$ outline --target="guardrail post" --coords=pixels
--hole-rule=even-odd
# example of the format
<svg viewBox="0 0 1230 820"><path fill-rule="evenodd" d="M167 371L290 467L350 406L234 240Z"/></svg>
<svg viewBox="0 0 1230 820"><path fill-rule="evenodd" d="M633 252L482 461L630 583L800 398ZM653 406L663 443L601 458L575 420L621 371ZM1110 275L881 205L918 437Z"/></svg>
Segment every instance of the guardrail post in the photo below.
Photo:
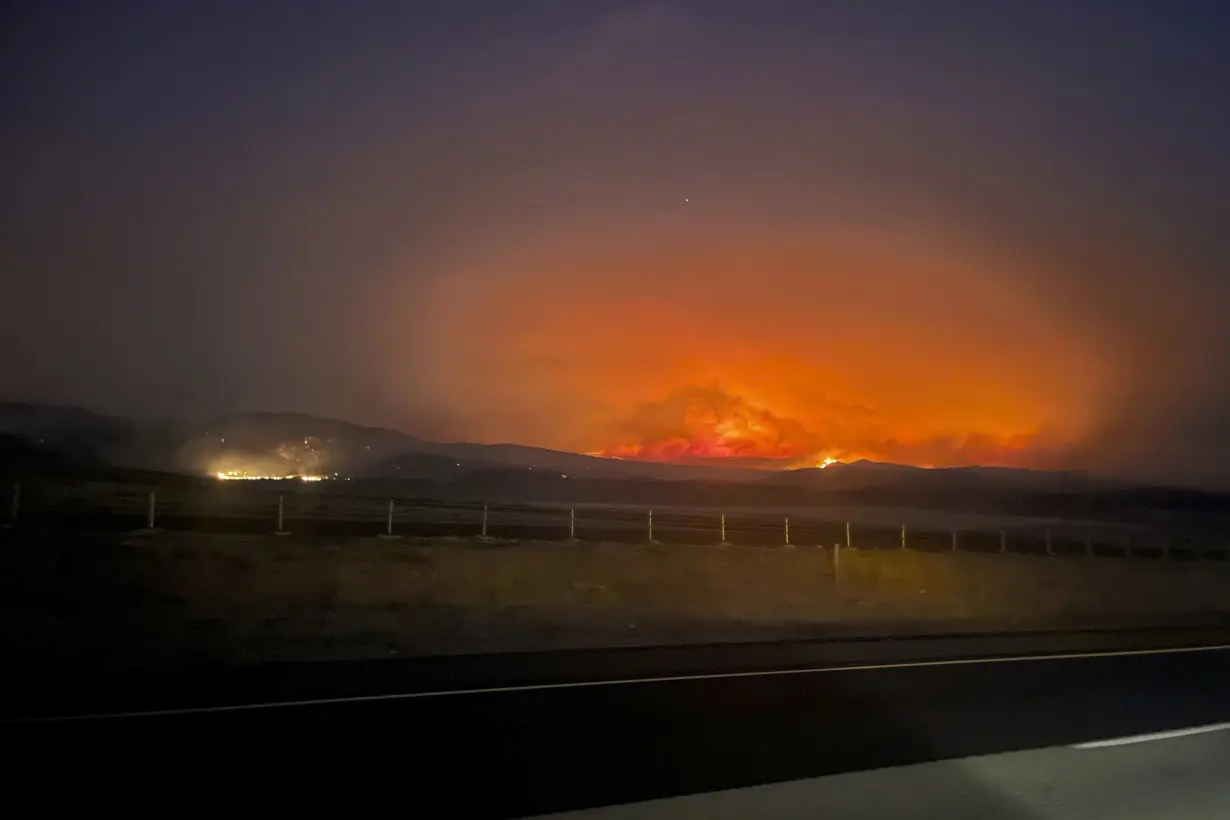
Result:
<svg viewBox="0 0 1230 820"><path fill-rule="evenodd" d="M788 546L790 545L789 521L787 516L785 522L784 529L785 545Z"/></svg>
<svg viewBox="0 0 1230 820"><path fill-rule="evenodd" d="M482 518L481 533L480 538L488 538L488 506L485 502L483 506Z"/></svg>
<svg viewBox="0 0 1230 820"><path fill-rule="evenodd" d="M570 509L569 526L569 541L576 541L575 530L575 509Z"/></svg>
<svg viewBox="0 0 1230 820"><path fill-rule="evenodd" d="M653 532L653 512L651 508L648 512L648 540L650 544L654 543Z"/></svg>
<svg viewBox="0 0 1230 820"><path fill-rule="evenodd" d="M720 517L720 543L724 544L727 543L726 532L726 517L724 513Z"/></svg>
<svg viewBox="0 0 1230 820"><path fill-rule="evenodd" d="M289 533L284 527L284 495L279 494L278 499L275 535L282 536L289 535Z"/></svg>
<svg viewBox="0 0 1230 820"><path fill-rule="evenodd" d="M13 483L7 525L9 527L16 527L19 514L21 490L21 482L17 481Z"/></svg>
<svg viewBox="0 0 1230 820"><path fill-rule="evenodd" d="M845 545L847 548L851 548L851 525L849 521L845 521Z"/></svg>

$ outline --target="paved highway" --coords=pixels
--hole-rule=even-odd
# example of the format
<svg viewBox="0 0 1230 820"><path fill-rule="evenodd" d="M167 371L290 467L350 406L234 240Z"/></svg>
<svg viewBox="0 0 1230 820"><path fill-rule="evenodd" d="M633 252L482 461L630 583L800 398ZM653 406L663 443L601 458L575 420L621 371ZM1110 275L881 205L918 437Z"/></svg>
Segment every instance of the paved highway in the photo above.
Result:
<svg viewBox="0 0 1230 820"><path fill-rule="evenodd" d="M1113 746L1052 748L896 767L552 815L557 820L747 820L810 820L835 817L844 820L927 820L957 818L981 820L1220 820L1230 814L1230 724L1202 728L1201 733L1178 737L1150 736L1116 739Z"/></svg>
<svg viewBox="0 0 1230 820"><path fill-rule="evenodd" d="M13 683L9 720L4 733L59 750L80 749L115 742L168 755L220 739L257 738L271 758L290 753L396 759L399 789L411 791L416 805L448 805L438 816L513 817L623 804L789 781L804 781L688 802L641 805L594 817L813 816L816 801L841 808L825 816L909 816L882 802L877 813L857 814L871 796L913 792L925 816L1062 817L1036 805L1067 789L1090 801L1123 778L1123 792L1148 790L1142 770L1188 794L1188 815L1160 810L1149 816L1198 817L1210 805L1230 807L1211 772L1227 771L1222 734L1078 751L1071 744L1230 722L1230 630L1201 630L858 641L461 658L351 665L322 665L135 677L98 677L57 688L51 679ZM724 805L747 807L746 813L714 813Z"/></svg>

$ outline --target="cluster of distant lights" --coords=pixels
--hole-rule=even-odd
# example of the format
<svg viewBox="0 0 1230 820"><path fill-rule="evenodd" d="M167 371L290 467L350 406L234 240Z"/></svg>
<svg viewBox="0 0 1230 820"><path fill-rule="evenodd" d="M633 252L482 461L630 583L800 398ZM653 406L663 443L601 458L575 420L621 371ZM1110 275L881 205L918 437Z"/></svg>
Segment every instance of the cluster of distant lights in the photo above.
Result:
<svg viewBox="0 0 1230 820"><path fill-rule="evenodd" d="M330 476L322 475L288 475L278 476L249 474L243 471L233 470L229 471L219 471L215 473L215 477L220 480L243 480L268 481L297 480L307 482L316 482L339 477L337 472Z"/></svg>

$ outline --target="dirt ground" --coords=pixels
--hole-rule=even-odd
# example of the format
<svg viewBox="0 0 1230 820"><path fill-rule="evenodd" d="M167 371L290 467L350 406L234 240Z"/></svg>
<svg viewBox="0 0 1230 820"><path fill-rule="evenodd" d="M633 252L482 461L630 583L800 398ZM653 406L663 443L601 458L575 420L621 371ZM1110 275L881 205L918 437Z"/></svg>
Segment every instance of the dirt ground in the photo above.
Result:
<svg viewBox="0 0 1230 820"><path fill-rule="evenodd" d="M774 639L1062 625L1087 626L1104 615L1156 624L1162 619L1222 612L1230 584L1230 567L1219 564L1097 558L842 550L840 584L834 579L832 550L815 547L759 547L455 539L318 538L156 532L122 537L44 536L0 531L0 646L12 662L69 662L108 667L330 659Z"/></svg>
<svg viewBox="0 0 1230 820"><path fill-rule="evenodd" d="M634 546L628 544L364 539L305 541L293 537L154 534L115 539L5 539L0 560L3 640L10 657L128 666L189 663L341 658L815 636L837 627L889 628L889 624L945 616L944 607L833 583L831 553L817 548Z"/></svg>

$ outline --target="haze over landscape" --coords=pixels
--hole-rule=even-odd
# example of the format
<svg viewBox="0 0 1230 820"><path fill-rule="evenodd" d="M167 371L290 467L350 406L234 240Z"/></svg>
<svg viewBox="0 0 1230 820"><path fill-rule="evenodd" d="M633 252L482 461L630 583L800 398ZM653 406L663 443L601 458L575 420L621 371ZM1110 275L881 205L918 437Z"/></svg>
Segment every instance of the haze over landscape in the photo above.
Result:
<svg viewBox="0 0 1230 820"><path fill-rule="evenodd" d="M1214 4L891 2L665 2L383 3L10 3L1 32L0 214L6 227L0 257L6 277L0 398L78 406L124 417L208 419L237 410L295 411L395 429L426 440L517 444L651 461L796 466L863 459L921 466L993 465L1068 470L1219 488L1230 486L1230 397L1223 374L1230 343L1225 208L1230 180L1230 115L1221 86L1228 67Z"/></svg>
<svg viewBox="0 0 1230 820"><path fill-rule="evenodd" d="M1230 2L1130 0L8 0L0 9L0 719L21 750L7 780L46 803L48 773L97 805L101 785L123 787L127 802L204 793L243 806L267 782L273 805L394 782L398 801L421 814L489 818L956 818L1130 820L1230 818L1230 475ZM396 737L396 757L369 753Z"/></svg>

